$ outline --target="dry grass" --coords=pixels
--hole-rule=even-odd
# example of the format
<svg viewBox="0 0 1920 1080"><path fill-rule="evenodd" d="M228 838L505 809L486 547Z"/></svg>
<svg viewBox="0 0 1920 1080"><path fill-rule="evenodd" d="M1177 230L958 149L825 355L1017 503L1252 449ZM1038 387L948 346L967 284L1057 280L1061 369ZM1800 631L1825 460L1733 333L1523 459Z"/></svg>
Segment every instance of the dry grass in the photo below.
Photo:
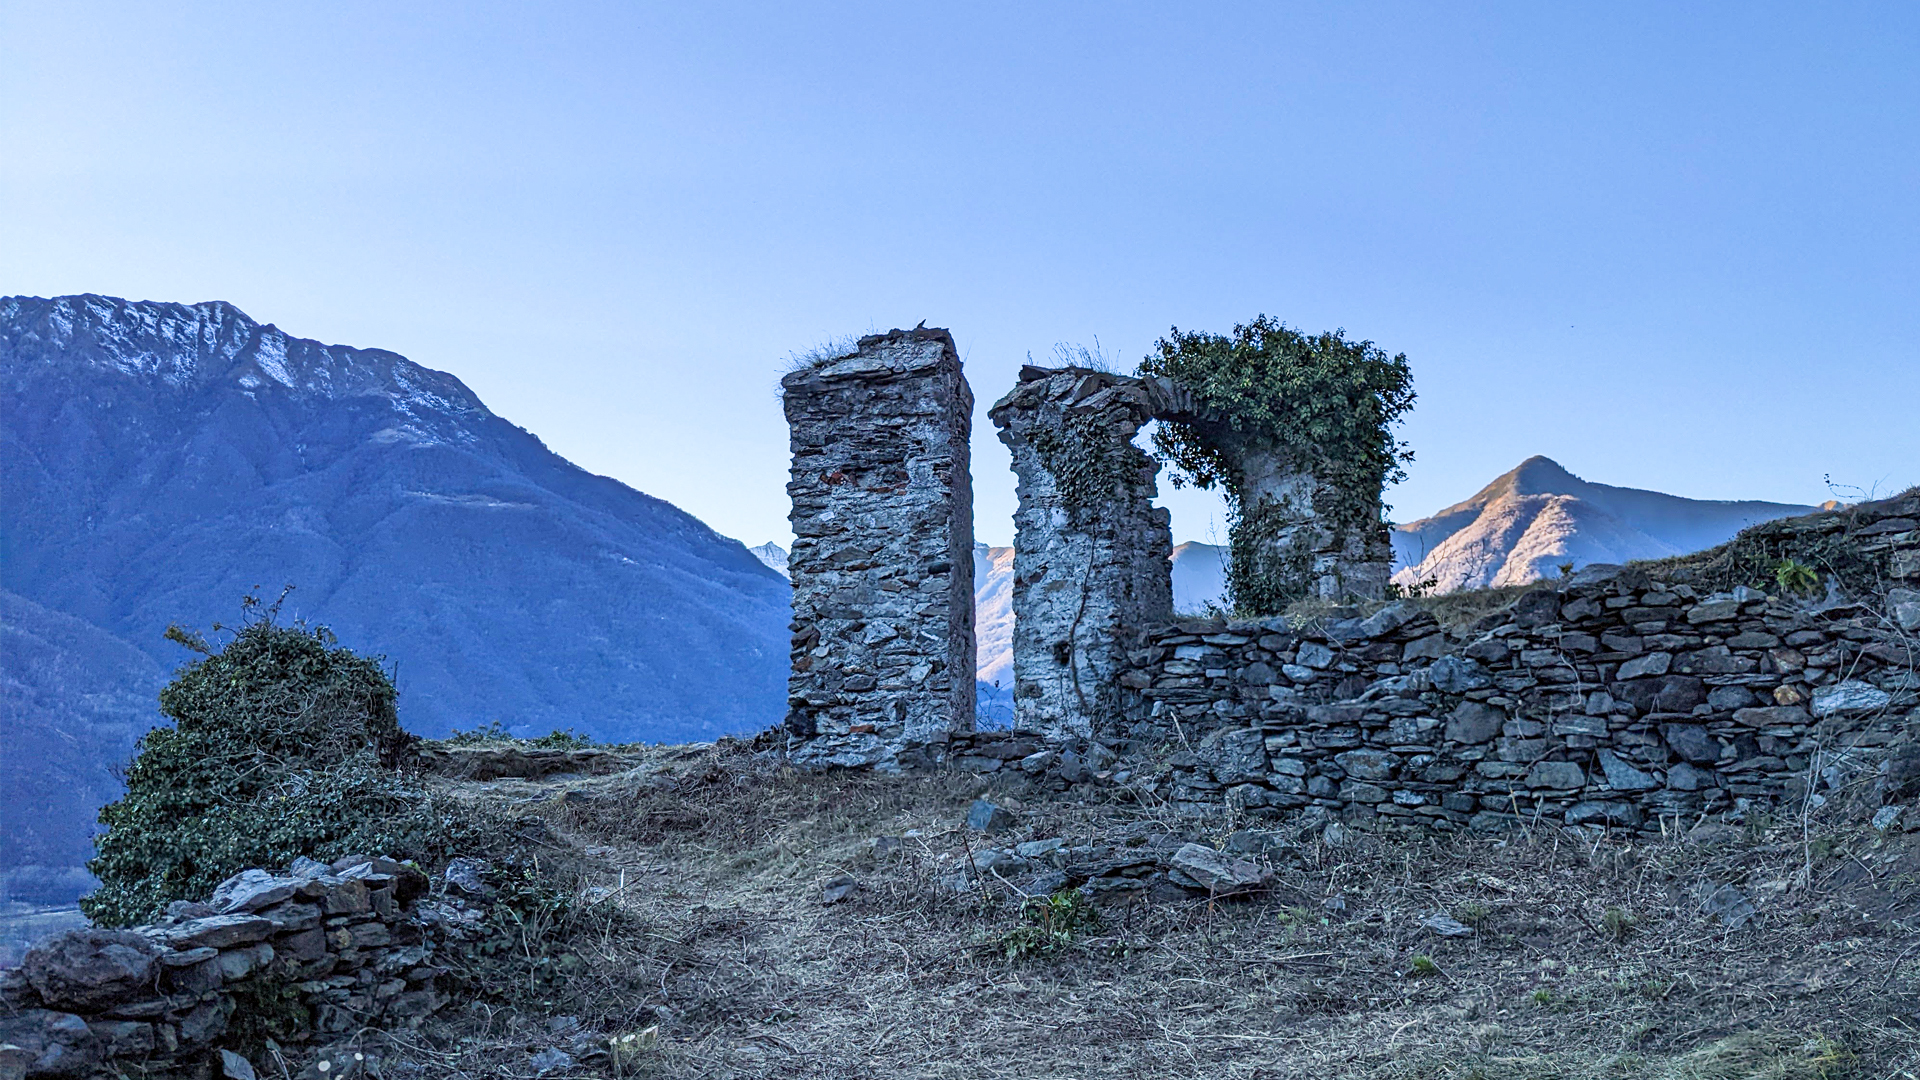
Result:
<svg viewBox="0 0 1920 1080"><path fill-rule="evenodd" d="M1546 580L1526 584L1494 587L1407 598L1421 608L1433 614L1442 626L1459 633L1464 633L1485 616L1509 606L1522 594L1532 589L1550 585ZM1297 629L1317 627L1332 619L1356 615L1367 616L1386 606L1389 601L1360 601L1344 604L1321 600L1302 600L1290 605L1283 613L1289 624Z"/></svg>
<svg viewBox="0 0 1920 1080"><path fill-rule="evenodd" d="M416 1077L533 1076L528 1054L569 1040L549 1032L549 1014L570 1014L603 1038L653 1029L624 1074L666 1077L1327 1077L1423 1080L1658 1077L1686 1080L1913 1077L1920 1074L1920 852L1850 826L1808 845L1797 825L1713 849L1609 840L1545 828L1512 839L1367 838L1339 848L1297 835L1266 855L1277 875L1271 892L1249 900L1162 899L1104 908L1104 926L1051 956L1010 964L995 944L1019 920L1019 896L1006 886L956 890L950 880L981 842L956 828L982 781L792 772L728 750L663 752L621 777L454 785L460 795L514 808L533 844L611 918L575 942L586 969L545 1009L456 1009L397 1053ZM1126 850L1188 839L1218 843L1244 821L1174 819L1139 801L1034 798L1020 807L1018 826L995 845L1054 836ZM1694 890L1704 881L1737 883L1762 912L1755 926L1730 933L1699 915ZM1420 920L1444 911L1477 928L1470 938L1436 939ZM861 886L845 903L822 904L821 884L848 874ZM896 857L875 861L870 838L915 833ZM611 1062L587 1057L567 1075L613 1075ZM1436 975L1413 973L1415 955L1431 956Z"/></svg>

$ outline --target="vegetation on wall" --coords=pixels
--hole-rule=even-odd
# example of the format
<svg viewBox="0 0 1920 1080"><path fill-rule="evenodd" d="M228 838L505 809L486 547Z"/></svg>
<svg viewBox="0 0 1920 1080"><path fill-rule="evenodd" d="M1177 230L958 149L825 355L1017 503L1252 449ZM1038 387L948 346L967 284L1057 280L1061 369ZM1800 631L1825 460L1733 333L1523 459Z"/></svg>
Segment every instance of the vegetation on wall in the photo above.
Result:
<svg viewBox="0 0 1920 1080"><path fill-rule="evenodd" d="M99 925L129 925L154 918L173 900L203 899L224 879L244 868L284 866L298 855L325 859L363 851L425 859L444 849L463 830L457 816L394 767L406 756L411 740L396 721L396 690L377 660L340 647L326 628L275 624L277 606L245 601L246 620L218 651L199 634L173 627L167 636L202 655L181 669L160 694L161 711L174 722L144 735L126 775L126 795L100 811L101 834L89 868L102 883L81 905Z"/></svg>
<svg viewBox="0 0 1920 1080"><path fill-rule="evenodd" d="M1064 505L1070 510L1079 511L1102 505L1119 491L1143 484L1149 473L1143 468L1148 459L1130 444L1116 445L1112 434L1099 414L1068 414L1057 428L1036 425L1027 436L1052 479Z"/></svg>
<svg viewBox="0 0 1920 1080"><path fill-rule="evenodd" d="M1391 431L1415 400L1405 354L1389 355L1369 341L1349 341L1343 329L1311 336L1262 315L1224 335L1174 329L1139 366L1139 375L1168 377L1187 389L1210 418L1206 423L1161 421L1153 442L1175 485L1223 489L1232 515L1229 591L1236 609L1250 614L1276 612L1297 598L1307 552L1277 553L1270 543L1301 511L1275 505L1251 505L1230 444L1267 445L1314 478L1312 515L1340 535L1380 527L1379 494L1386 484L1401 479L1412 452Z"/></svg>

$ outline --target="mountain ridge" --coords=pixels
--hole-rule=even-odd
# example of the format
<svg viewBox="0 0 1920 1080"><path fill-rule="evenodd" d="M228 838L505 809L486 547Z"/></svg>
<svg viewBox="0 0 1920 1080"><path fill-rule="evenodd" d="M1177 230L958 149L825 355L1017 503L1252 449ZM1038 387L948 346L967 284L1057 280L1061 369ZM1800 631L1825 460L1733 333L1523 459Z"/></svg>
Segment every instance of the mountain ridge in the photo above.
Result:
<svg viewBox="0 0 1920 1080"><path fill-rule="evenodd" d="M1557 573L1560 566L1657 558L1697 551L1723 542L1743 528L1766 520L1813 512L1818 507L1753 500L1703 500L1582 480L1548 457L1535 454L1467 498L1423 519L1391 527L1395 561L1393 581L1403 587L1430 587L1442 592L1524 583Z"/></svg>
<svg viewBox="0 0 1920 1080"><path fill-rule="evenodd" d="M742 546L668 503L566 462L532 434L493 414L460 380L392 354L292 337L223 303L184 305L84 297L0 297L0 474L7 482L0 537L5 589L37 607L79 620L170 669L184 658L162 635L170 622L201 628L237 616L241 596L294 583L285 615L327 624L347 647L384 657L395 669L402 723L427 736L498 722L523 735L567 727L604 741L687 741L765 729L784 715L789 585Z"/></svg>

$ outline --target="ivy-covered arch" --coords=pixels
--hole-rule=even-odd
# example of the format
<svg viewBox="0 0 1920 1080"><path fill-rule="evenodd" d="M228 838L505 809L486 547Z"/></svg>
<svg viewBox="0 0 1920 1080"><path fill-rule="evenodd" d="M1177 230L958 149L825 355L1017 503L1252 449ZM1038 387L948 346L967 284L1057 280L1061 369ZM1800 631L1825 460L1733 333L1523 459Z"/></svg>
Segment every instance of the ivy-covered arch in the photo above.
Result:
<svg viewBox="0 0 1920 1080"><path fill-rule="evenodd" d="M1378 598L1385 589L1392 554L1380 496L1386 484L1402 478L1411 453L1392 431L1415 399L1405 354L1389 355L1370 341L1349 340L1342 329L1312 336L1262 315L1225 335L1172 329L1137 369L1143 378L1167 378L1192 398L1192 411L1161 416L1153 441L1175 484L1222 489L1231 511L1229 595L1233 608L1244 614L1271 614L1302 598Z"/></svg>

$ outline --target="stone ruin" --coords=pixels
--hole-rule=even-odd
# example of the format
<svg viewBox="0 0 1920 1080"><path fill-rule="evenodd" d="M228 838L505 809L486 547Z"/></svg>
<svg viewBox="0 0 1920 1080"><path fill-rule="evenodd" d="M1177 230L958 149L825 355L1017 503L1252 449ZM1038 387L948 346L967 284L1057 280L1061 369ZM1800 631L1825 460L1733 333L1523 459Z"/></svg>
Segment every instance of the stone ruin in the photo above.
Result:
<svg viewBox="0 0 1920 1080"><path fill-rule="evenodd" d="M415 1027L447 1003L438 951L476 925L478 913L451 896L429 897L429 881L418 869L377 855L358 855L327 863L301 858L283 875L249 868L220 885L205 903L178 901L155 923L122 930L87 928L65 932L34 945L19 967L0 972L0 1078L174 1075L208 1075L207 1059L235 1019L273 999L292 1007L280 1040L324 1046L354 1039L372 1026ZM218 1052L227 1077L257 1075L248 1060L229 1050ZM362 1075L364 1070L333 1070L321 1063L298 1075Z"/></svg>
<svg viewBox="0 0 1920 1080"><path fill-rule="evenodd" d="M1015 729L1062 737L1109 733L1144 706L1120 681L1128 666L1127 653L1143 631L1173 621L1168 513L1153 506L1158 465L1131 441L1148 420L1187 422L1222 450L1247 503L1267 526L1253 544L1260 566L1282 575L1289 593L1323 599L1382 598L1392 558L1376 492L1364 527L1340 526L1325 510L1331 497L1327 484L1267 442L1241 436L1230 424L1200 408L1185 390L1166 378L1136 378L1085 368L1043 368L1024 366L1019 384L990 411L1019 479L1013 599Z"/></svg>
<svg viewBox="0 0 1920 1080"><path fill-rule="evenodd" d="M799 762L891 768L938 761L950 736L972 730L971 496L968 449L973 400L948 331L917 329L862 337L853 353L801 368L782 380L792 434L794 637L787 724ZM1321 598L1380 597L1391 559L1375 498L1374 528L1340 530L1314 509L1325 501L1325 485L1265 443L1244 438L1167 378L1136 378L1084 368L1028 367L1017 385L990 412L1019 477L1014 606L1015 727L1057 738L1094 736L1144 707L1121 683L1130 645L1145 629L1172 621L1168 514L1152 505L1158 465L1132 441L1151 418L1191 423L1222 447L1243 491L1271 526L1261 533L1265 561L1291 576L1290 591Z"/></svg>
<svg viewBox="0 0 1920 1080"><path fill-rule="evenodd" d="M1261 533L1292 594L1342 600L1383 594L1389 554L1377 511L1330 523L1323 482L1202 411L1176 383L1080 368L1023 367L1018 385L989 410L1019 478L1014 586L1014 732L972 731L971 521L966 439L972 399L946 331L911 330L864 338L857 353L787 376L787 411L794 424L794 663L790 750L795 762L1016 773L1044 786L1127 781L1186 811L1228 803L1251 813L1315 813L1353 827L1508 828L1525 819L1661 832L1714 813L1739 814L1807 794L1810 769L1842 742L1858 751L1889 745L1920 692L1910 634L1920 623L1920 495L1769 526L1784 535L1843 535L1892 587L1893 618L1852 603L1809 604L1744 588L1716 592L1639 570L1599 567L1538 587L1469 629L1445 630L1417 604L1401 601L1364 618L1348 610L1302 627L1281 618L1176 620L1171 602L1169 517L1153 505L1157 465L1132 442L1149 419L1179 419L1218 439L1243 495L1277 514L1281 526Z"/></svg>
<svg viewBox="0 0 1920 1080"><path fill-rule="evenodd" d="M853 353L796 369L782 379L784 407L791 431L790 518L795 536L788 569L793 583L792 662L786 728L795 738L794 760L812 764L898 768L936 759L949 735L973 730L975 669L972 498L969 445L973 399L951 336L945 329L916 329L862 337Z"/></svg>
<svg viewBox="0 0 1920 1080"><path fill-rule="evenodd" d="M1153 506L1157 464L1131 441L1167 398L1143 381L1082 368L1051 369L1026 366L1017 385L989 412L1019 477L1013 596L1014 727L1055 737L1092 736L1128 709L1119 679L1126 666L1128 644L1142 629L1171 620L1170 525L1167 511Z"/></svg>
<svg viewBox="0 0 1920 1080"><path fill-rule="evenodd" d="M1192 424L1208 442L1220 449L1233 476L1231 486L1240 494L1239 519L1233 539L1235 560L1245 557L1256 574L1275 580L1286 595L1329 601L1383 600L1391 570L1392 548L1378 487L1369 492L1343 492L1329 477L1319 476L1292 455L1267 440L1246 435L1214 416L1170 411L1156 414L1156 418Z"/></svg>

